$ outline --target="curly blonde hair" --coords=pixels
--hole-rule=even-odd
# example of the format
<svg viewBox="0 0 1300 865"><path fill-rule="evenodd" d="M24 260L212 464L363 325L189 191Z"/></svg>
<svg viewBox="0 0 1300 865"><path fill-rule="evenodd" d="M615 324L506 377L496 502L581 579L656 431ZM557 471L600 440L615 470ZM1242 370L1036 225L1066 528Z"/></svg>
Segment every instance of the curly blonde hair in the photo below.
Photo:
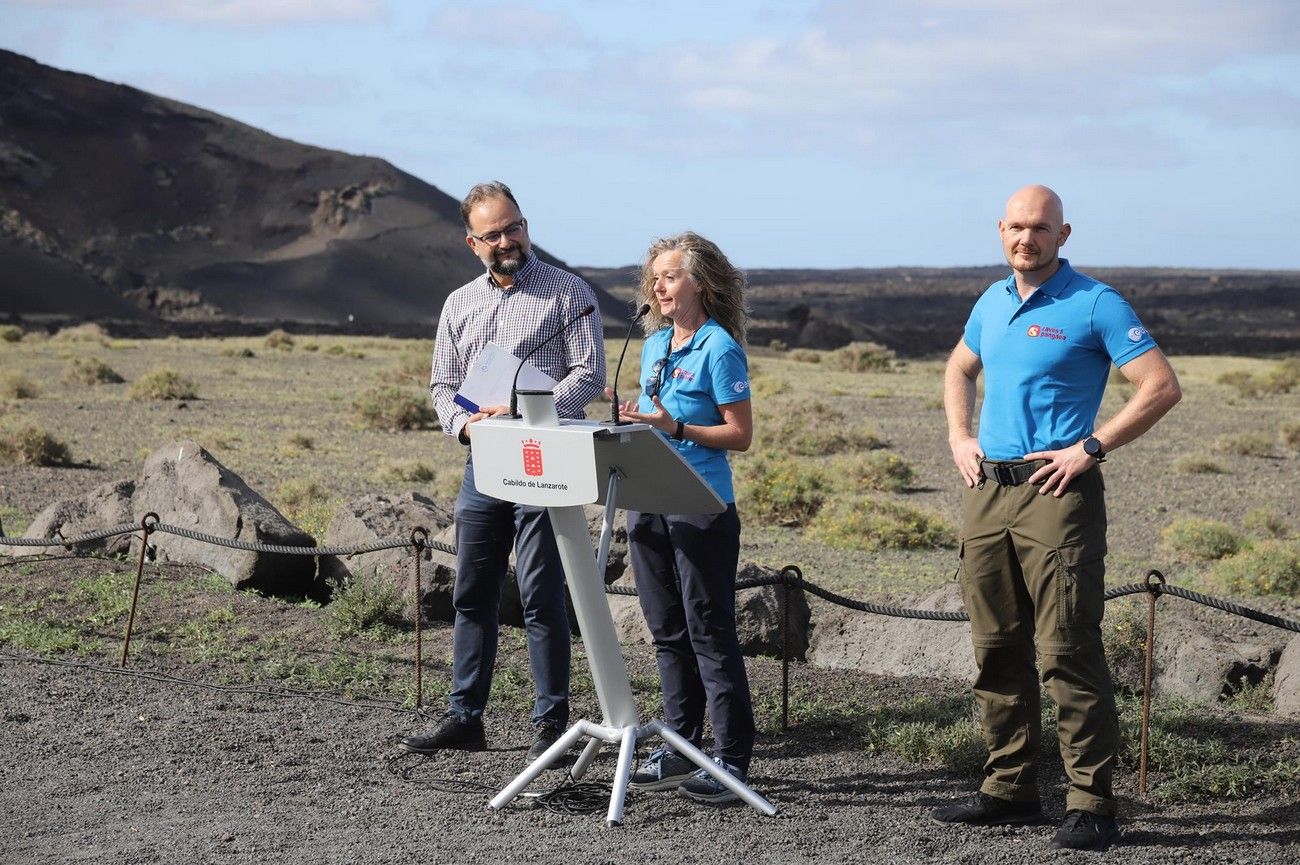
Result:
<svg viewBox="0 0 1300 865"><path fill-rule="evenodd" d="M745 345L749 316L744 297L747 282L744 273L733 265L715 243L693 232L689 231L656 240L650 247L643 262L639 294L641 302L651 307L641 326L647 336L670 324L670 320L661 314L653 291L654 277L652 266L655 259L665 252L680 251L684 253L682 266L702 289L701 299L705 313L716 321L740 344Z"/></svg>

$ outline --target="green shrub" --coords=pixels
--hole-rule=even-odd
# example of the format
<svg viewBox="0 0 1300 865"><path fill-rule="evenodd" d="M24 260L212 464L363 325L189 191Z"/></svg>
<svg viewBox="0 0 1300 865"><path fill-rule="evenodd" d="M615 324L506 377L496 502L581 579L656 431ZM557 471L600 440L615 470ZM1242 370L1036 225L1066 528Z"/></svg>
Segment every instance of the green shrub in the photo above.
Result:
<svg viewBox="0 0 1300 865"><path fill-rule="evenodd" d="M1288 358L1263 373L1253 374L1244 370L1235 370L1221 374L1217 379L1218 383L1230 386L1236 389L1241 396L1251 398L1288 393L1300 382L1300 358Z"/></svg>
<svg viewBox="0 0 1300 865"><path fill-rule="evenodd" d="M64 380L68 383L90 385L120 383L124 381L123 377L102 361L97 358L72 358L65 369Z"/></svg>
<svg viewBox="0 0 1300 865"><path fill-rule="evenodd" d="M35 384L25 376L19 373L9 373L0 378L0 397L12 399L31 399L37 397L39 392Z"/></svg>
<svg viewBox="0 0 1300 865"><path fill-rule="evenodd" d="M133 383L129 391L130 398L138 400L142 399L153 400L190 400L197 399L197 386L193 381L168 368L157 368L142 376Z"/></svg>
<svg viewBox="0 0 1300 865"><path fill-rule="evenodd" d="M292 433L286 437L285 442L288 447L300 450L314 450L315 443L312 437L303 433Z"/></svg>
<svg viewBox="0 0 1300 865"><path fill-rule="evenodd" d="M320 343L313 341L309 341L301 344L301 349L305 352L313 353L320 351Z"/></svg>
<svg viewBox="0 0 1300 865"><path fill-rule="evenodd" d="M1290 449L1300 451L1300 423L1294 422L1290 422L1280 425L1279 434L1283 444Z"/></svg>
<svg viewBox="0 0 1300 865"><path fill-rule="evenodd" d="M431 367L431 356L421 352L409 351L402 354L393 365L380 372L377 377L381 382L398 385L415 385L427 388L430 379Z"/></svg>
<svg viewBox="0 0 1300 865"><path fill-rule="evenodd" d="M23 331L21 327L10 324L5 325L0 325L0 342L9 343L16 343L21 341L23 337Z"/></svg>
<svg viewBox="0 0 1300 865"><path fill-rule="evenodd" d="M886 447L887 443L877 430L865 425L848 422L842 411L830 404L817 400L805 401L793 401L782 406L776 415L763 417L757 426L760 449L811 457L880 449Z"/></svg>
<svg viewBox="0 0 1300 865"><path fill-rule="evenodd" d="M1282 361L1266 373L1263 378L1265 392L1272 394L1290 392L1300 381L1300 357L1291 357Z"/></svg>
<svg viewBox="0 0 1300 865"><path fill-rule="evenodd" d="M865 372L869 371L886 372L894 370L895 354L892 350L873 342L852 342L835 351L832 356L837 367L852 372Z"/></svg>
<svg viewBox="0 0 1300 865"><path fill-rule="evenodd" d="M380 639L389 638L399 632L405 624L405 604L398 589L380 576L363 571L360 575L351 577L336 588L326 610L327 619L334 634L339 637L362 635Z"/></svg>
<svg viewBox="0 0 1300 865"><path fill-rule="evenodd" d="M940 516L909 506L882 499L837 500L832 507L822 509L810 525L810 534L836 547L866 550L951 547L956 545L956 532Z"/></svg>
<svg viewBox="0 0 1300 865"><path fill-rule="evenodd" d="M793 360L807 363L818 364L822 362L822 353L818 351L810 349L796 349L788 353L789 357Z"/></svg>
<svg viewBox="0 0 1300 865"><path fill-rule="evenodd" d="M286 511L300 508L314 501L328 497L331 493L314 478L293 478L282 483L278 486L276 494L277 500Z"/></svg>
<svg viewBox="0 0 1300 865"><path fill-rule="evenodd" d="M916 476L913 467L905 460L896 454L884 451L876 451L865 454L855 455L844 460L837 466L836 477L852 491L864 488L872 490L888 492L899 492L912 484Z"/></svg>
<svg viewBox="0 0 1300 865"><path fill-rule="evenodd" d="M742 461L740 475L740 489L745 515L761 522L785 526L805 526L824 504L828 483L821 470L800 460L777 456L769 451Z"/></svg>
<svg viewBox="0 0 1300 865"><path fill-rule="evenodd" d="M380 474L381 479L389 482L402 483L426 483L434 481L437 475L436 470L427 463L416 460L396 462L388 463L381 467Z"/></svg>
<svg viewBox="0 0 1300 865"><path fill-rule="evenodd" d="M1219 559L1237 552L1241 546L1241 540L1232 527L1223 522L1193 517L1176 520L1164 529L1162 534L1166 542L1174 551L1195 559L1210 561Z"/></svg>
<svg viewBox="0 0 1300 865"><path fill-rule="evenodd" d="M1218 439L1215 446L1221 452L1234 455L1245 456L1270 457L1274 455L1274 443L1272 437L1262 433L1254 432L1247 432L1235 435L1225 436Z"/></svg>
<svg viewBox="0 0 1300 865"><path fill-rule="evenodd" d="M254 351L250 348L244 347L224 346L220 351L221 356L236 358L252 358L256 356Z"/></svg>
<svg viewBox="0 0 1300 865"><path fill-rule="evenodd" d="M264 345L268 348L289 351L294 347L295 342L293 338L289 333L282 329L277 328L267 333L264 339Z"/></svg>
<svg viewBox="0 0 1300 865"><path fill-rule="evenodd" d="M334 510L330 491L315 478L294 478L281 483L276 490L275 502L286 518L313 537L322 537L325 533Z"/></svg>
<svg viewBox="0 0 1300 865"><path fill-rule="evenodd" d="M1233 556L1217 562L1211 576L1217 584L1230 593L1252 595L1277 595L1293 597L1300 593L1300 542L1269 539L1259 542Z"/></svg>
<svg viewBox="0 0 1300 865"><path fill-rule="evenodd" d="M1104 652L1116 689L1130 693L1140 693L1143 685L1145 658L1146 625L1145 602L1126 597L1106 604L1102 627L1102 635Z"/></svg>
<svg viewBox="0 0 1300 865"><path fill-rule="evenodd" d="M71 460L68 446L38 426L15 416L0 417L0 462L40 466L56 466L69 464Z"/></svg>
<svg viewBox="0 0 1300 865"><path fill-rule="evenodd" d="M1290 527L1284 519L1266 507L1260 507L1251 510L1242 521L1243 528L1257 537L1264 538L1286 538L1290 533Z"/></svg>
<svg viewBox="0 0 1300 865"><path fill-rule="evenodd" d="M86 323L79 325L60 329L52 338L57 341L72 342L96 342L106 346L109 342L108 333L97 323Z"/></svg>
<svg viewBox="0 0 1300 865"><path fill-rule="evenodd" d="M1184 456L1177 461L1175 467L1180 473L1195 474L1224 474L1228 471L1222 464L1210 458L1201 456Z"/></svg>
<svg viewBox="0 0 1300 865"><path fill-rule="evenodd" d="M362 423L370 429L396 431L428 428L436 424L436 416L427 398L415 396L402 389L392 386L378 386L357 396L352 403L353 410Z"/></svg>

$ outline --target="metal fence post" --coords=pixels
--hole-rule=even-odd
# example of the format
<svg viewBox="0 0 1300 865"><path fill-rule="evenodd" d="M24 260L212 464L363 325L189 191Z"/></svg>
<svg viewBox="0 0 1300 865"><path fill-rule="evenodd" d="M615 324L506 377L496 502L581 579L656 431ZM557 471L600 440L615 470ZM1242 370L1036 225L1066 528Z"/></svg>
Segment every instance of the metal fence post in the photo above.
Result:
<svg viewBox="0 0 1300 865"><path fill-rule="evenodd" d="M141 519L141 527L143 531L141 548L138 560L137 572L134 583L126 630L124 637L119 667L126 667L135 614L137 607L139 591L142 580L143 568L149 548L149 538L160 519L157 513L149 512Z"/></svg>
<svg viewBox="0 0 1300 865"><path fill-rule="evenodd" d="M1138 790L1139 796L1145 797L1147 792L1147 774L1149 750L1150 712L1153 674L1153 657L1156 617L1156 601L1166 581L1162 573L1156 570L1150 570L1145 578L1148 601L1147 629L1144 656L1143 697L1141 727Z"/></svg>
<svg viewBox="0 0 1300 865"><path fill-rule="evenodd" d="M417 711L422 707L422 602L421 558L427 546L428 532L424 527L418 526L411 531L410 539L413 550L414 576L413 583L413 596L415 631L415 690L414 700Z"/></svg>

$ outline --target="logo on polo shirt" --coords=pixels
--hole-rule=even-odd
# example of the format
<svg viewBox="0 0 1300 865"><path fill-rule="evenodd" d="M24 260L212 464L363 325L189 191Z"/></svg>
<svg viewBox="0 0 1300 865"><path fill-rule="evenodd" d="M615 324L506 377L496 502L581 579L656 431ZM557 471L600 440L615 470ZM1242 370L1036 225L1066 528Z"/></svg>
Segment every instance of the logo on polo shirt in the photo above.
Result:
<svg viewBox="0 0 1300 865"><path fill-rule="evenodd" d="M1129 329L1127 333L1128 339L1132 342L1138 342L1148 333L1144 328L1137 326Z"/></svg>
<svg viewBox="0 0 1300 865"><path fill-rule="evenodd" d="M671 377L675 379L682 379L688 382L693 382L697 376L693 372L679 367L674 367Z"/></svg>
<svg viewBox="0 0 1300 865"><path fill-rule="evenodd" d="M749 388L749 381L738 381L732 384L733 391L738 394L744 392Z"/></svg>
<svg viewBox="0 0 1300 865"><path fill-rule="evenodd" d="M1026 332L1028 337L1033 338L1042 337L1055 340L1065 340L1066 336L1063 329L1033 324L1028 327Z"/></svg>

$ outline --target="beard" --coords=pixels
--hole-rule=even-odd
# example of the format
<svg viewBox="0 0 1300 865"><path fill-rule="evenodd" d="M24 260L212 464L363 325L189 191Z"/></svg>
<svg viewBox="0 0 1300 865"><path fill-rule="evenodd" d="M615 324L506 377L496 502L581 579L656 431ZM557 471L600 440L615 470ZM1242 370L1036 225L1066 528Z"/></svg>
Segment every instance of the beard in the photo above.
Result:
<svg viewBox="0 0 1300 865"><path fill-rule="evenodd" d="M489 265L490 270L496 273L508 276L514 276L522 267L526 257L521 249L515 249L494 255Z"/></svg>

